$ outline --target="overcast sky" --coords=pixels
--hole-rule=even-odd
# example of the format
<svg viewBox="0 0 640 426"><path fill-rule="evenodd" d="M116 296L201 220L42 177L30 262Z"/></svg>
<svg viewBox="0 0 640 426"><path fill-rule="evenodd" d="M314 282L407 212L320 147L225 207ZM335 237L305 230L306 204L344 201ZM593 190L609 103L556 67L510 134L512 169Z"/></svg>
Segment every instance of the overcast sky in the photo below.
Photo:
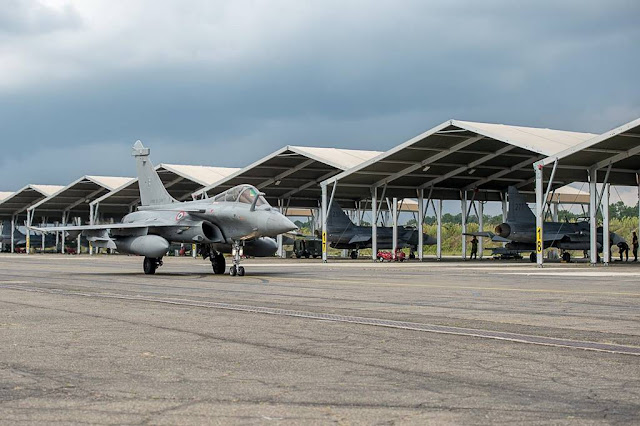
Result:
<svg viewBox="0 0 640 426"><path fill-rule="evenodd" d="M640 4L637 0L437 1L312 1L212 1L50 1L0 0L0 190L15 190L29 183L65 184L84 174L134 175L130 147L137 138L152 148L153 161L241 167L287 144L385 150L450 118L601 133L640 116L640 87L637 76L640 63Z"/></svg>

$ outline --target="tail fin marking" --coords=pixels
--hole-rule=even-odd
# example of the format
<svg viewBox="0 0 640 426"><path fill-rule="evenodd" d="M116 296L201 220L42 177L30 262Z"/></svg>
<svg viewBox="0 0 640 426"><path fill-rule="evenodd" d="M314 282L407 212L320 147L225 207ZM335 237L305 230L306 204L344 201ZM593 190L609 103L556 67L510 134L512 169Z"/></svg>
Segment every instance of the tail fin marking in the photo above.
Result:
<svg viewBox="0 0 640 426"><path fill-rule="evenodd" d="M524 198L515 187L509 185L508 192L508 203L507 222L518 222L535 223L535 216L527 204Z"/></svg>

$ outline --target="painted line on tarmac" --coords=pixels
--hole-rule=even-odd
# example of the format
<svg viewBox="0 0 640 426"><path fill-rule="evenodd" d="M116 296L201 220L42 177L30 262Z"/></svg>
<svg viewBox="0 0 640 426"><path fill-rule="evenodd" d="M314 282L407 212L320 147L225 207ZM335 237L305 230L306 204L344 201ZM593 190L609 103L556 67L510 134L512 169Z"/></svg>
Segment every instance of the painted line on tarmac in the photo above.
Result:
<svg viewBox="0 0 640 426"><path fill-rule="evenodd" d="M92 293L72 291L54 288L39 288L9 284L0 286L5 289L58 295L148 302L180 306L187 306L214 309L292 317L390 328L444 334L481 338L545 346L561 347L574 349L640 356L640 347L634 346L584 341L579 341L557 338L487 330L447 326L372 318L291 310L267 307L224 303L220 302L209 302L184 299L172 299L143 296L135 296L113 293Z"/></svg>

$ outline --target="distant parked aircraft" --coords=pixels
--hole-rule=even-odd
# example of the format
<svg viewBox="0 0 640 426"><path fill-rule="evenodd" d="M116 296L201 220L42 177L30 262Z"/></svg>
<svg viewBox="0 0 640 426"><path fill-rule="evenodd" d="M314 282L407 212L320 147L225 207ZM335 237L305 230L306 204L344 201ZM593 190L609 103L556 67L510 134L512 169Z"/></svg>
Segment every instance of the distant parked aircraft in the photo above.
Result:
<svg viewBox="0 0 640 426"><path fill-rule="evenodd" d="M372 247L372 226L356 226L349 218L336 201L333 201L328 214L327 223L327 240L332 248L341 249L347 249L351 250L351 257L355 259L358 255L357 251L361 249ZM418 242L418 230L412 227L402 226L398 226L398 248L409 247L411 251L410 257L415 257L413 253L417 250ZM393 239L393 227L377 227L377 248L382 249L392 249ZM426 245L433 245L438 242L433 238L423 233L423 243Z"/></svg>
<svg viewBox="0 0 640 426"><path fill-rule="evenodd" d="M473 232L465 234L489 238L493 241L506 243L505 247L491 248L493 255L504 255L511 256L523 252L531 252L530 257L531 262L536 262L536 221L535 216L527 204L524 198L515 187L508 187L508 211L506 221L498 225L493 232ZM554 247L563 251L562 257L566 262L570 261L570 254L565 250L590 250L590 230L589 223L583 221L574 223L564 222L544 222L542 241L544 248ZM603 232L602 227L598 227L597 231L598 253L602 252L603 246ZM610 245L616 245L625 239L610 231Z"/></svg>

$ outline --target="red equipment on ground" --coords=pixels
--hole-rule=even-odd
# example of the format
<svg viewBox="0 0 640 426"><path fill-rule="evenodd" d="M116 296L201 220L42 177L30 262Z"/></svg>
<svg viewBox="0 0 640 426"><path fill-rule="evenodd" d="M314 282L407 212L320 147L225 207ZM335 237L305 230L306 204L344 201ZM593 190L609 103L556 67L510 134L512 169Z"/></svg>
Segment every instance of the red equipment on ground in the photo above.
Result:
<svg viewBox="0 0 640 426"><path fill-rule="evenodd" d="M405 256L404 252L399 249L396 250L396 256L394 260L391 251L378 251L377 254L377 258L380 262L389 261L398 261L402 262L405 260Z"/></svg>

